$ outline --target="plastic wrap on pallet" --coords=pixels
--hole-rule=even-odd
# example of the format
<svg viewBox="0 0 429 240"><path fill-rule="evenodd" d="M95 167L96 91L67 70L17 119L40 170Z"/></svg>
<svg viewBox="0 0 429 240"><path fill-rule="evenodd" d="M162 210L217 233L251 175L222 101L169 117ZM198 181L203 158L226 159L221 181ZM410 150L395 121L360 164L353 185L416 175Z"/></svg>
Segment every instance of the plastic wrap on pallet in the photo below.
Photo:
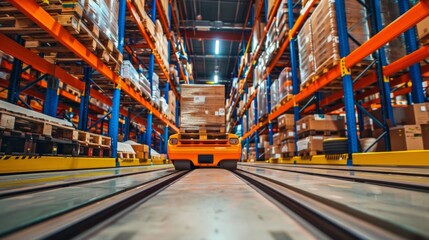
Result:
<svg viewBox="0 0 429 240"><path fill-rule="evenodd" d="M160 100L160 106L162 113L162 114L167 115L168 115L169 110L169 106L165 99L166 98L161 97Z"/></svg>
<svg viewBox="0 0 429 240"><path fill-rule="evenodd" d="M180 121L180 128L185 129L192 129L202 127L214 127L225 128L225 89L224 85L215 85L185 84L181 86L181 97L180 114L181 112Z"/></svg>
<svg viewBox="0 0 429 240"><path fill-rule="evenodd" d="M291 69L287 67L283 69L279 76L279 95L278 100L279 102L284 101L282 100L288 96L290 96L293 94L292 89L293 91L292 80L292 76Z"/></svg>
<svg viewBox="0 0 429 240"><path fill-rule="evenodd" d="M319 4L310 18L311 30L312 34L313 48L315 63L316 72L319 73L323 71L324 69L328 69L332 67L332 65L338 62L340 58L339 53L339 43L336 20L335 1L329 0L322 0Z"/></svg>
<svg viewBox="0 0 429 240"><path fill-rule="evenodd" d="M385 51L386 59L387 64L393 63L395 61L405 56L406 54L405 41L402 34L385 45ZM399 11L399 5L397 0L382 0L380 6L381 4L381 10L383 28L389 24L397 19L401 15Z"/></svg>
<svg viewBox="0 0 429 240"><path fill-rule="evenodd" d="M267 113L267 109L266 90L266 81L262 81L258 88L257 96L258 114L259 114L258 117L260 118L264 117Z"/></svg>
<svg viewBox="0 0 429 240"><path fill-rule="evenodd" d="M276 107L279 102L279 80L277 79L275 79L272 84L270 89L271 99L271 111Z"/></svg>
<svg viewBox="0 0 429 240"><path fill-rule="evenodd" d="M142 74L140 74L140 81L142 89L146 94L148 96L150 96L151 89L150 88L150 83L146 77Z"/></svg>
<svg viewBox="0 0 429 240"><path fill-rule="evenodd" d="M132 64L129 60L124 60L121 67L121 76L122 78L126 78L133 82L136 86L140 84L139 83L140 78L139 74Z"/></svg>
<svg viewBox="0 0 429 240"><path fill-rule="evenodd" d="M313 75L315 71L315 66L313 45L313 41L311 31L311 21L306 21L303 26L301 30L299 31L297 39L298 39L299 62L300 68L300 73L301 85L307 82Z"/></svg>
<svg viewBox="0 0 429 240"><path fill-rule="evenodd" d="M114 46L117 46L118 40L118 19L119 5L119 1L113 0L85 0L84 9L84 14L88 16L93 22L95 24L99 27L100 32L102 32L112 41Z"/></svg>
<svg viewBox="0 0 429 240"><path fill-rule="evenodd" d="M361 44L369 40L370 38L370 34L368 22L367 10L362 4L357 1L345 1L346 10L347 26L348 32L350 36L351 36ZM353 51L359 47L359 45L349 38L350 51ZM365 60L371 60L373 56L369 55Z"/></svg>
<svg viewBox="0 0 429 240"><path fill-rule="evenodd" d="M248 110L248 127L249 131L255 124L254 122L255 118L255 107L253 103L251 103L251 105Z"/></svg>

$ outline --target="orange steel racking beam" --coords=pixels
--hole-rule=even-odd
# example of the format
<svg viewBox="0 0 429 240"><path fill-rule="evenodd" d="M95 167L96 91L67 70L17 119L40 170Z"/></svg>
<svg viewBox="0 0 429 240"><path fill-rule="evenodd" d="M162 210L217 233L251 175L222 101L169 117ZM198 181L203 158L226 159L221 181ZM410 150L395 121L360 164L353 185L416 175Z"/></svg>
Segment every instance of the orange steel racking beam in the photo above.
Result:
<svg viewBox="0 0 429 240"><path fill-rule="evenodd" d="M165 77L170 85L171 86L175 86L171 80L169 75L168 73L168 69L164 66L159 54L156 50L155 44L154 44L146 31L144 26L143 25L142 20L136 10L131 1L132 0L126 0L127 7L129 12L140 31L142 35L145 39L149 46L152 51L152 54L154 54L155 60L162 70ZM176 98L180 98L180 96L177 91L176 87L171 87L171 88L176 96ZM172 128L178 131L178 130L175 126L171 124L170 127L174 127Z"/></svg>
<svg viewBox="0 0 429 240"><path fill-rule="evenodd" d="M112 105L111 99L107 97L99 92L91 88L91 97L97 99L101 102L110 106ZM80 98L76 98L76 96L65 91L61 89L58 94L64 97L77 103L80 103ZM130 115L134 122L141 124L145 126L147 125L146 120L140 117L136 117L134 113ZM8 71L12 71L12 63L6 61L2 61L0 67ZM25 80L29 81L33 81L35 78L27 73L22 73L21 77ZM91 104L89 107L93 111L101 113L105 111ZM128 111L122 107L120 110L121 115L126 116L128 115ZM47 84L42 81L37 84L41 87L47 89ZM162 134L164 130L157 128L155 125L154 129ZM44 96L37 95L40 99L44 99ZM75 83L82 83L77 78ZM39 62L45 61L44 59L40 58ZM73 83L69 86L77 87ZM33 68L37 70L36 66L32 66ZM29 52L29 55L35 53ZM33 94L35 91L29 93ZM17 47L23 47L18 45Z"/></svg>
<svg viewBox="0 0 429 240"><path fill-rule="evenodd" d="M179 132L176 126L166 119L164 120L161 113L123 81L120 76L107 67L103 62L88 49L71 35L69 31L64 28L48 13L33 0L8 0L13 6L43 29L63 45L82 59L101 74L115 84L121 87L122 90L143 106L153 113L153 115L161 120L175 131ZM130 1L131 0L127 0L127 5L131 6L130 11L135 18L135 19L139 19L137 14ZM142 22L136 21L138 26L145 36L146 40L150 40L141 23ZM170 81L168 73L165 68L162 68L168 81ZM161 63L160 66L163 66L157 53L155 59ZM154 48L153 42L147 41L153 50ZM48 73L53 71L48 69ZM173 88L175 92L177 95L177 91ZM58 78L62 80L59 76Z"/></svg>
<svg viewBox="0 0 429 240"><path fill-rule="evenodd" d="M383 71L386 76L390 76L404 69L429 57L429 46L423 46L414 52L384 67ZM354 90L361 89L370 85L376 82L376 73L371 73L354 84ZM342 92L337 92L327 97L320 101L320 106L324 106L335 101L339 99L343 96ZM315 105L313 104L308 107L308 108L304 110L304 113L309 112L315 110ZM423 75L429 71L424 71Z"/></svg>
<svg viewBox="0 0 429 240"><path fill-rule="evenodd" d="M183 67L180 63L180 61L177 56L176 54L177 50L175 46L169 29L168 24L162 4L161 5L160 1L156 1L156 8L158 15L160 19L161 24L165 34L166 34L167 38L170 42L170 46L176 59L179 64L179 71L182 78L184 79L185 83L185 84L189 82L188 81L184 73Z"/></svg>
<svg viewBox="0 0 429 240"><path fill-rule="evenodd" d="M429 0L423 0L386 27L385 28L359 47L345 58L346 67L350 67L356 64L361 60L384 45L403 32L407 30L429 15ZM295 96L294 101L299 102L310 96L333 80L341 76L341 70L339 65L329 71L308 87ZM274 120L281 114L285 112L295 104L290 101L268 116L270 121ZM296 23L293 29L296 29ZM402 21L406 22L403 25Z"/></svg>

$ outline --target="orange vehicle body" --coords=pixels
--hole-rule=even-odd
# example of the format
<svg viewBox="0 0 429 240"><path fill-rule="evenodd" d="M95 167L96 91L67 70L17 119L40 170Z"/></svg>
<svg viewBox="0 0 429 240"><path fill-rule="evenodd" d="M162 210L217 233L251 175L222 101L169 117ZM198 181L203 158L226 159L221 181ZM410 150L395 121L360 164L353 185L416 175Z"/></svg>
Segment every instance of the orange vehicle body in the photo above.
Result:
<svg viewBox="0 0 429 240"><path fill-rule="evenodd" d="M191 163L190 167L223 167L223 163L230 162L235 162L235 167L241 156L241 140L234 134L224 134L221 139L216 138L212 139L203 136L199 136L195 138L191 138L189 137L185 138L181 136L183 134L176 134L169 137L168 150L168 154L169 158L176 168L177 170L177 163L185 161ZM224 167L230 169L232 168L226 167Z"/></svg>

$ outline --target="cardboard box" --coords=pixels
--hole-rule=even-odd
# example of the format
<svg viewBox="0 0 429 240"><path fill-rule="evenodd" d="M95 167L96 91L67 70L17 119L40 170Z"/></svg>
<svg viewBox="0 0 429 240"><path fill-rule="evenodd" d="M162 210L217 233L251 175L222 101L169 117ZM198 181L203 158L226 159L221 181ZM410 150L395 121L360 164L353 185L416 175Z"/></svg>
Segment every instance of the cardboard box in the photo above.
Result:
<svg viewBox="0 0 429 240"><path fill-rule="evenodd" d="M319 152L323 151L323 140L326 138L323 136L308 136L307 138L301 139L297 142L297 148L298 152L302 151L313 152Z"/></svg>
<svg viewBox="0 0 429 240"><path fill-rule="evenodd" d="M408 105L410 106L399 108L394 108L394 117L396 125L415 125L428 124L429 122L429 103L419 103L421 104Z"/></svg>
<svg viewBox="0 0 429 240"><path fill-rule="evenodd" d="M429 17L426 18L417 24L417 30L419 38L420 39L422 43L427 43L429 40Z"/></svg>
<svg viewBox="0 0 429 240"><path fill-rule="evenodd" d="M294 115L292 114L283 114L278 117L278 127L281 128L292 129L294 125Z"/></svg>
<svg viewBox="0 0 429 240"><path fill-rule="evenodd" d="M275 133L274 135L273 133L273 145L276 146L280 146L281 144L280 134L279 133Z"/></svg>
<svg viewBox="0 0 429 240"><path fill-rule="evenodd" d="M379 152L387 151L386 150L385 146L385 142L384 138L385 137L381 138L378 142L376 151ZM372 135L374 138L378 138L384 131L384 129L378 128L376 130L375 128Z"/></svg>
<svg viewBox="0 0 429 240"><path fill-rule="evenodd" d="M336 115L330 115L317 114L313 115L309 115L304 117L298 121L297 122L297 132L300 133L305 132L310 130L321 131L338 131L345 130L345 121L343 117Z"/></svg>
<svg viewBox="0 0 429 240"><path fill-rule="evenodd" d="M422 124L421 127L422 135L423 145L424 149L429 150L429 124Z"/></svg>
<svg viewBox="0 0 429 240"><path fill-rule="evenodd" d="M281 152L284 153L294 153L296 148L295 143L294 141L287 141L286 143L282 144Z"/></svg>
<svg viewBox="0 0 429 240"><path fill-rule="evenodd" d="M15 123L15 118L16 117L1 113L0 116L0 126L3 128L10 129L14 129Z"/></svg>
<svg viewBox="0 0 429 240"><path fill-rule="evenodd" d="M149 149L148 145L142 144L137 144L135 145L131 145L134 151L137 152L141 152L148 153Z"/></svg>
<svg viewBox="0 0 429 240"><path fill-rule="evenodd" d="M419 150L424 150L423 146L422 131L420 125L406 125L390 128L390 135L391 145L392 151Z"/></svg>

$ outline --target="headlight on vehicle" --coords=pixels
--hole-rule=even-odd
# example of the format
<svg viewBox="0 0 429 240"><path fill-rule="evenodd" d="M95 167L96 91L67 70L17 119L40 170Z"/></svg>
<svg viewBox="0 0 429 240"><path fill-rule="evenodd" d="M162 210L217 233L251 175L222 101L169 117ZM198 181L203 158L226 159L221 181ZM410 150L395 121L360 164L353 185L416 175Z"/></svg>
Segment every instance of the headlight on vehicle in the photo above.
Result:
<svg viewBox="0 0 429 240"><path fill-rule="evenodd" d="M172 145L177 145L178 143L178 139L176 138L170 138L169 143Z"/></svg>
<svg viewBox="0 0 429 240"><path fill-rule="evenodd" d="M239 139L237 138L230 138L229 140L229 144L233 145L237 145L239 143Z"/></svg>

